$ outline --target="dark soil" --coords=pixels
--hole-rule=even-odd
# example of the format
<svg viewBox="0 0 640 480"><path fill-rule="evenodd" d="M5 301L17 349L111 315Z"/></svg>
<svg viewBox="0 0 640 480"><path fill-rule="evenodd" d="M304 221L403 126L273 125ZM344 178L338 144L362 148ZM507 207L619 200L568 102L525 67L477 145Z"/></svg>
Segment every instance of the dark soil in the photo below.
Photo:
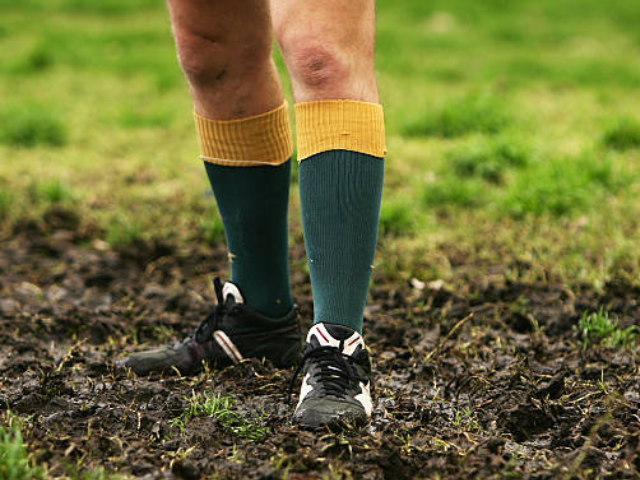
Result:
<svg viewBox="0 0 640 480"><path fill-rule="evenodd" d="M580 286L518 283L501 274L507 267L493 266L491 276L473 278L456 292L433 283L396 284L377 274L366 314L365 337L375 362L375 414L370 429L363 432L302 432L289 422L292 411L286 395L291 372L254 360L194 378L129 376L114 371L114 362L139 346L165 342L192 329L213 307L212 277L226 268L225 249L191 245L143 244L112 250L80 227L73 215L51 212L39 222L26 222L0 234L0 409L8 409L25 420L24 435L30 449L53 477L100 467L143 478L217 478L260 479L295 478L377 479L524 478L529 479L640 478L640 377L637 364L639 350L598 346L582 351L573 328L583 311L605 306L627 326L640 319L639 291L625 284L610 284L598 293ZM247 421L268 429L267 437L256 442L239 436L214 417L197 417L182 430L170 424L187 407L189 395L207 390L229 395L235 400L234 411ZM294 292L306 327L312 314L309 281L303 272L293 271ZM466 264L456 264L456 271L467 272ZM297 260L304 258L301 250L293 253Z"/></svg>

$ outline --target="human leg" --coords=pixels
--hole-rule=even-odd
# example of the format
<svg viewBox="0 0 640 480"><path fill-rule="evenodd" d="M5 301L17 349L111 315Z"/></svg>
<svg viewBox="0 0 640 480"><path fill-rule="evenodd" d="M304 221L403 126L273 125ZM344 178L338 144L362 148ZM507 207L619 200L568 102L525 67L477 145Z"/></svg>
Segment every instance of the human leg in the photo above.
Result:
<svg viewBox="0 0 640 480"><path fill-rule="evenodd" d="M271 0L275 30L291 78L296 102L300 193L306 246L314 298L314 326L307 337L305 356L308 361L296 417L303 425L317 426L335 421L367 419L371 412L368 377L370 372L369 359L361 337L363 312L366 300L377 236L384 166L384 121L377 91L373 66L374 0L316 2L295 0Z"/></svg>
<svg viewBox="0 0 640 480"><path fill-rule="evenodd" d="M287 238L287 214L290 166L289 159L292 149L287 113L276 69L271 56L272 30L268 3L264 0L228 0L212 2L204 0L168 0L179 60L188 82L193 99L202 155L224 224L231 267L231 280L239 285L248 304L266 315L279 316L289 311L292 305L289 282Z"/></svg>
<svg viewBox="0 0 640 480"><path fill-rule="evenodd" d="M280 366L291 364L295 358L299 342L296 313L292 305L289 282L287 238L287 214L292 144L287 112L276 70L271 57L271 25L267 0L215 0L169 0L168 4L180 64L185 74L193 98L196 124L203 159L216 199L224 226L231 266L231 280L224 287L217 282L218 309L200 325L196 332L174 345L132 355L124 363L141 375L150 371L178 369L185 374L202 367L202 362L225 364L243 357L267 357Z"/></svg>

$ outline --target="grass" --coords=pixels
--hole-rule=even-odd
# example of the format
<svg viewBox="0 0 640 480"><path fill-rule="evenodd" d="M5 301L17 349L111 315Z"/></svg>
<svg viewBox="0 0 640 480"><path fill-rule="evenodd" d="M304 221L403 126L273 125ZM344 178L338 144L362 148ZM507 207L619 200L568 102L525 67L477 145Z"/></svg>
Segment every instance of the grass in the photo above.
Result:
<svg viewBox="0 0 640 480"><path fill-rule="evenodd" d="M11 191L5 188L0 187L0 220L1 220L8 216L11 210L11 206L13 202L13 195Z"/></svg>
<svg viewBox="0 0 640 480"><path fill-rule="evenodd" d="M67 133L62 120L57 113L45 105L36 104L26 105L10 105L0 109L0 143L16 147L32 148L38 146L61 147L67 142Z"/></svg>
<svg viewBox="0 0 640 480"><path fill-rule="evenodd" d="M619 322L616 318L612 318L604 308L600 308L597 312L584 312L577 327L575 329L581 346L586 349L593 345L601 345L626 348L640 343L640 327L634 325L624 328L619 327Z"/></svg>
<svg viewBox="0 0 640 480"><path fill-rule="evenodd" d="M511 118L507 111L504 98L500 98L493 94L484 93L480 94L474 93L450 100L438 110L434 111L425 108L426 113L417 120L407 126L404 132L411 136L433 136L447 138L459 137L473 133L494 134L498 133L510 124Z"/></svg>
<svg viewBox="0 0 640 480"><path fill-rule="evenodd" d="M65 184L58 179L53 179L29 185L29 194L34 204L43 204L47 205L60 203L73 200L74 196L69 186Z"/></svg>
<svg viewBox="0 0 640 480"><path fill-rule="evenodd" d="M470 144L464 144L448 152L447 157L456 175L461 178L478 177L488 182L499 184L504 183L506 175L510 169L521 169L528 166L531 161L531 155L530 148L522 141L516 138L502 137L496 140L483 138Z"/></svg>
<svg viewBox="0 0 640 480"><path fill-rule="evenodd" d="M605 157L589 156L580 156L575 158L549 159L548 164L541 161L517 178L506 190L501 200L501 210L517 218L532 214L537 215L549 214L554 217L559 217L582 213L599 201L615 192L623 183L623 179L616 177L610 160Z"/></svg>
<svg viewBox="0 0 640 480"><path fill-rule="evenodd" d="M142 230L140 222L124 212L118 212L112 219L107 228L106 237L106 241L113 247L120 247L132 245L142 240Z"/></svg>
<svg viewBox="0 0 640 480"><path fill-rule="evenodd" d="M37 480L45 478L43 469L35 465L28 453L22 436L20 423L19 419L11 414L11 412L5 412L2 424L0 424L0 479L5 480Z"/></svg>
<svg viewBox="0 0 640 480"><path fill-rule="evenodd" d="M602 141L605 146L612 149L620 151L624 151L637 148L640 148L640 123L635 118L626 116L617 120L616 123L605 131Z"/></svg>
<svg viewBox="0 0 640 480"><path fill-rule="evenodd" d="M477 419L475 413L468 407L461 409L454 409L454 417L452 423L453 426L458 429L463 429L469 431L478 431L482 430L482 426Z"/></svg>
<svg viewBox="0 0 640 480"><path fill-rule="evenodd" d="M395 196L390 199L382 203L380 215L380 234L387 236L392 236L401 237L409 234L413 231L416 224L414 211L413 210L412 199Z"/></svg>
<svg viewBox="0 0 640 480"><path fill-rule="evenodd" d="M234 402L231 397L211 392L196 393L194 391L190 397L184 397L188 402L186 409L182 412L180 416L171 421L171 426L179 428L182 433L190 421L194 418L204 416L216 418L222 427L233 435L239 438L244 438L253 441L258 441L264 439L270 432L268 428L260 425L261 418L248 420L233 410Z"/></svg>
<svg viewBox="0 0 640 480"><path fill-rule="evenodd" d="M223 243L225 240L224 228L220 217L216 209L211 208L206 211L199 223L203 237L208 244L214 246Z"/></svg>
<svg viewBox="0 0 640 480"><path fill-rule="evenodd" d="M535 261L526 278L603 285L622 270L637 284L640 267L632 242L640 236L640 193L632 181L640 167L640 122L630 106L640 104L640 68L637 2L584 0L524 2L445 0L377 1L376 66L385 113L389 153L380 229L380 248L384 255L375 274L403 278L441 279L455 285L459 280L446 257L451 246L475 253L471 261L496 257L496 251ZM96 224L103 240L116 247L154 238L219 245L225 240L219 218L211 213L211 198L202 194L208 187L197 150L188 91L178 65L164 4L145 0L91 2L87 0L1 0L0 49L12 53L0 65L0 214L3 224L25 217L39 219L48 204L60 202L77 210L82 221ZM291 239L302 239L294 163L290 215ZM292 105L290 82L284 81L286 96ZM276 54L278 68L285 74L283 60Z"/></svg>

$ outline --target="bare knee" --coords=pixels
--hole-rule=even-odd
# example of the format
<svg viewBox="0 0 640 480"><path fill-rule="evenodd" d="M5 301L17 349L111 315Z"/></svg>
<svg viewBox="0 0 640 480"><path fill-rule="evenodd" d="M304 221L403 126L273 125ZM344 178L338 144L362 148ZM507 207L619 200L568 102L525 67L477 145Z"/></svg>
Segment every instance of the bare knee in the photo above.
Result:
<svg viewBox="0 0 640 480"><path fill-rule="evenodd" d="M196 87L218 83L227 75L229 66L228 61L229 56L220 40L214 37L207 37L191 32L175 32L176 45L179 63L190 84Z"/></svg>
<svg viewBox="0 0 640 480"><path fill-rule="evenodd" d="M270 64L271 47L270 39L257 36L253 38L239 38L233 35L208 36L189 31L176 32L175 35L179 62L184 73L191 85L197 88L217 88L223 84L236 84L251 80L253 76L248 72L255 72L265 68Z"/></svg>
<svg viewBox="0 0 640 480"><path fill-rule="evenodd" d="M303 101L327 98L352 98L372 101L377 95L373 70L373 46L369 49L360 43L338 39L329 41L312 34L298 33L290 36L286 34L279 36L279 44L292 80L294 92L297 101Z"/></svg>
<svg viewBox="0 0 640 480"><path fill-rule="evenodd" d="M339 50L328 46L310 43L306 45L302 43L291 47L283 49L287 63L293 77L307 89L314 90L331 90L336 88L345 81L348 76L349 65L341 59Z"/></svg>

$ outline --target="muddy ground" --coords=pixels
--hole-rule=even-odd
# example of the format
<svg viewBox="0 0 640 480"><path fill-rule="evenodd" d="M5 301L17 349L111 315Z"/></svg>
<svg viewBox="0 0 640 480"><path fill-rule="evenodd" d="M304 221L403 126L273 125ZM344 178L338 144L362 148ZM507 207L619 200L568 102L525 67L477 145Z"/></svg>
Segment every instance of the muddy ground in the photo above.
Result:
<svg viewBox="0 0 640 480"><path fill-rule="evenodd" d="M146 479L175 478L275 479L280 478L392 479L509 478L543 479L602 478L640 478L640 376L637 365L639 350L598 346L581 350L574 329L583 311L605 306L627 326L640 319L639 291L625 284L608 284L598 293L581 286L521 283L500 274L514 265L493 265L490 276L470 278L457 292L434 283L393 284L377 274L367 315L365 338L375 357L375 412L371 428L365 432L317 433L299 431L288 422L292 411L286 394L291 371L273 369L272 365L251 361L191 379L172 377L135 377L113 371L114 361L138 347L137 343L155 344L194 327L213 306L212 275L225 271L225 251L201 245L140 244L112 250L70 212L54 208L39 221L20 222L0 234L0 409L10 409L24 420L24 434L30 450L53 477L99 467ZM208 389L234 398L234 411L248 423L266 429L266 436L258 441L241 437L217 418L196 417L182 431L172 423L188 405L188 396ZM293 273L294 292L307 326L311 315L310 289L304 272ZM453 263L462 278L473 259ZM298 248L293 257L301 260L303 252Z"/></svg>

